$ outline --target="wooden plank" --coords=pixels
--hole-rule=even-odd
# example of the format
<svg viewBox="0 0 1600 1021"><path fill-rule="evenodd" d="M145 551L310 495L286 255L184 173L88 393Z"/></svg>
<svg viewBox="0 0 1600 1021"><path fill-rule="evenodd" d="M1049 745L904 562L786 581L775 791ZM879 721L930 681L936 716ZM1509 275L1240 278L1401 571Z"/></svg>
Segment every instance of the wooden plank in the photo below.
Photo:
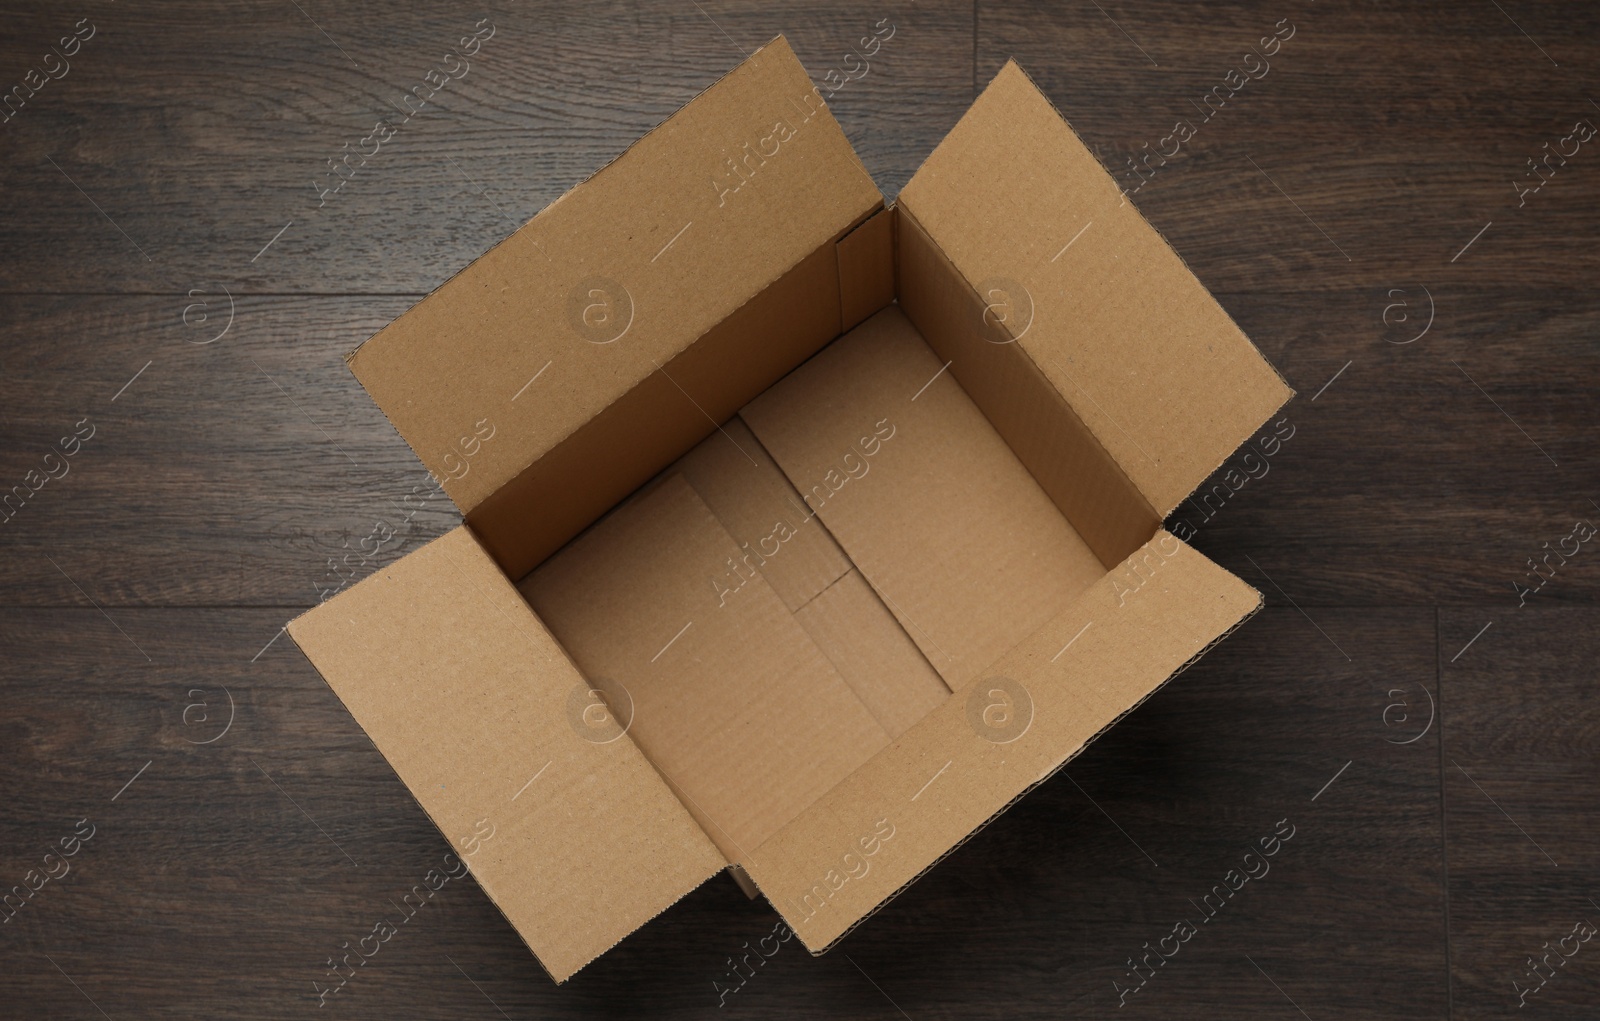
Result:
<svg viewBox="0 0 1600 1021"><path fill-rule="evenodd" d="M496 1L477 8L396 10L383 4L272 6L226 11L211 0L185 0L151 9L99 4L90 19L96 30L63 79L41 91L5 128L11 136L0 207L11 243L0 257L0 289L15 291L152 291L174 293L219 278L238 292L427 292L616 155L780 30L819 81L884 17L897 28L864 77L837 92L832 105L874 176L896 191L970 100L971 7L947 1L870 13L838 0L747 7L726 2L594 9ZM5 67L31 67L74 19L41 6L15 21L0 54ZM355 157L337 173L352 175L336 195L328 161L351 151L373 152L372 130L383 117L395 121L396 132L364 165ZM405 96L447 70L461 75L405 121ZM462 65L445 57L482 20L496 32Z"/></svg>
<svg viewBox="0 0 1600 1021"><path fill-rule="evenodd" d="M1559 5L1516 13L1517 23L1491 5L1476 7L1348 5L1043 4L1026 0L1006 0L981 7L976 72L981 86L1010 56L1020 60L1105 165L1130 190L1149 180L1132 198L1213 290L1232 291L1290 278L1331 288L1449 279L1478 286L1564 278L1574 257L1593 256L1600 181L1576 156L1521 207L1514 186L1545 143L1569 134L1575 121L1597 115L1574 68L1592 66L1600 55L1590 13ZM1246 66L1258 74L1222 106L1205 107L1204 97ZM1282 21L1295 33L1261 64L1244 56ZM1127 164L1161 148L1165 137L1169 161L1157 157L1138 175ZM1449 261L1491 220L1495 226L1458 262ZM1188 120L1194 136L1180 146L1174 128ZM1469 119L1472 131L1440 130L1442 123ZM1544 43L1549 59L1517 27Z"/></svg>
<svg viewBox="0 0 1600 1021"><path fill-rule="evenodd" d="M1512 598L1494 606L1443 609L1439 645L1445 718L1442 760L1449 843L1451 970L1459 1018L1503 1017L1525 1009L1553 1018L1590 1018L1600 997L1600 968L1594 939L1574 938L1574 925L1600 926L1594 879L1600 860L1593 837L1600 829L1600 764L1594 752L1600 713L1594 695L1595 664L1600 655L1600 617L1592 606L1562 606L1546 599L1573 578L1598 573L1591 542L1524 607Z"/></svg>
<svg viewBox="0 0 1600 1021"><path fill-rule="evenodd" d="M1565 536L1579 517L1600 518L1600 463L1592 439L1600 425L1600 356L1591 339L1600 323L1600 305L1588 294L1531 287L1433 289L1437 312L1432 329L1411 344L1395 344L1425 324L1383 326L1384 307L1408 299L1419 316L1427 314L1428 296L1411 284L1403 295L1390 296L1385 286L1335 293L1219 295L1299 394L1281 413L1287 425L1259 430L1253 457L1243 448L1167 520L1181 536L1180 521L1199 530L1194 544L1267 592L1274 578L1301 604L1429 603L1506 600L1542 542ZM1600 596L1600 575L1576 575L1549 598L1593 602Z"/></svg>
<svg viewBox="0 0 1600 1021"><path fill-rule="evenodd" d="M227 297L213 291L209 322L183 323L187 297L0 296L6 326L5 435L0 461L8 486L23 483L64 436L87 435L66 462L65 475L44 483L0 525L0 547L8 552L0 599L13 605L222 605L310 606L345 577L361 577L455 524L456 512L342 363L342 355L409 304L406 298L238 298L230 327Z"/></svg>

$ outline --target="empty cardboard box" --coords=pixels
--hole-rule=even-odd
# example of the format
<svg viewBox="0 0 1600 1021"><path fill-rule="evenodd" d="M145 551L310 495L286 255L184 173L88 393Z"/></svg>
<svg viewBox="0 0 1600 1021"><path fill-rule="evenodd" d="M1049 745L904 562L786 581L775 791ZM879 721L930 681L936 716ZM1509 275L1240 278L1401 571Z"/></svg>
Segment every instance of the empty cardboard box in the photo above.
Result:
<svg viewBox="0 0 1600 1021"><path fill-rule="evenodd" d="M1291 396L1291 392L1015 64L1007 64L889 207L781 36L360 347L351 369L461 510L466 523L292 621L288 630L447 838L551 975L561 982L721 869L762 893L814 954L823 952L1256 610L1259 594L1161 528L1168 514Z"/></svg>

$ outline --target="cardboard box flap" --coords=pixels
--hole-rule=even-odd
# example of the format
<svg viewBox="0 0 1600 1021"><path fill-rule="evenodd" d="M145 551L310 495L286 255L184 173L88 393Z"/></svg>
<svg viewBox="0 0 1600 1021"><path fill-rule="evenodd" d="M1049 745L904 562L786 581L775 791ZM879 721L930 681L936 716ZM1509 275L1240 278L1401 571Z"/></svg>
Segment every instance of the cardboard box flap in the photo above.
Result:
<svg viewBox="0 0 1600 1021"><path fill-rule="evenodd" d="M644 756L589 691L589 685L466 528L461 526L298 618L288 626L291 634L551 975L561 982L727 864Z"/></svg>
<svg viewBox="0 0 1600 1021"><path fill-rule="evenodd" d="M1160 234L1148 223L1045 97L1014 62L1008 63L903 189L898 199L978 293L995 343L1019 343L1156 509L1166 514L1191 492L1293 394ZM1164 161L1154 153L1147 174Z"/></svg>
<svg viewBox="0 0 1600 1021"><path fill-rule="evenodd" d="M349 357L355 375L465 513L821 246L838 238L882 205L882 198L787 43L780 35L586 181L570 191L368 341Z"/></svg>
<svg viewBox="0 0 1600 1021"><path fill-rule="evenodd" d="M1009 652L759 848L743 863L752 879L814 954L828 947L1039 782L1043 780L1260 606L1258 592L1163 530L1073 604Z"/></svg>

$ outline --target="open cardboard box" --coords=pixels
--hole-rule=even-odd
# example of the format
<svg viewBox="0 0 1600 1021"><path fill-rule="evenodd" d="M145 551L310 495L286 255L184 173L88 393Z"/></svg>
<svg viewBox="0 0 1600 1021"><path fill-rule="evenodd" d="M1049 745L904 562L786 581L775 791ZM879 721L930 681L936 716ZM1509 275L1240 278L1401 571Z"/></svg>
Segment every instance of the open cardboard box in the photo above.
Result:
<svg viewBox="0 0 1600 1021"><path fill-rule="evenodd" d="M293 621L288 630L448 839L470 852L469 868L557 982L564 980L719 870L762 892L813 953L823 952L1257 609L1259 594L1160 527L1168 514L1292 394L1015 64L1003 69L889 208L781 36L367 342L349 358L355 374L463 512L466 523Z"/></svg>

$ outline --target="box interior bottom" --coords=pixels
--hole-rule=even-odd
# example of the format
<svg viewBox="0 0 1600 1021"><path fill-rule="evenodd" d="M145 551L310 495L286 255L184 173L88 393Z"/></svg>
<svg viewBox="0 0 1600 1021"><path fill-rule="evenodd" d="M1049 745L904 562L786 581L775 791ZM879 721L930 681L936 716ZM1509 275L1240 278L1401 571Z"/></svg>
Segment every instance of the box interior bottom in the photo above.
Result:
<svg viewBox="0 0 1600 1021"><path fill-rule="evenodd" d="M730 863L744 860L775 832L1102 578L1107 570L896 306L890 305L774 384L704 441L521 580L518 589L592 684L595 718L619 721Z"/></svg>

